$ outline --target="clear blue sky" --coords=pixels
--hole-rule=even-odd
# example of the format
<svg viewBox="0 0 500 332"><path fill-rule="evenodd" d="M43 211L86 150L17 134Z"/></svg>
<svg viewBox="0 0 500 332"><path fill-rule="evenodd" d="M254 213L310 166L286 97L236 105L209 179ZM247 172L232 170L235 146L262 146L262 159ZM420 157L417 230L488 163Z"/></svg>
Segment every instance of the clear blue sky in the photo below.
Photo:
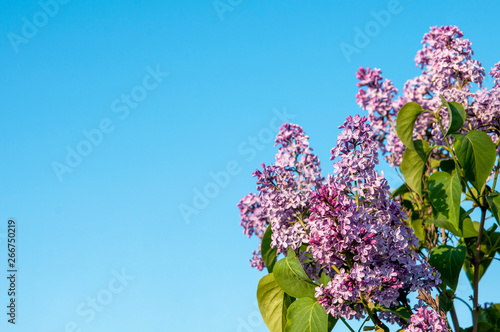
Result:
<svg viewBox="0 0 500 332"><path fill-rule="evenodd" d="M264 274L250 268L248 260L258 243L243 236L236 205L240 197L256 189L251 173L262 162L273 162L275 150L269 138L279 113L283 119L302 125L320 157L325 174L332 171L329 153L344 117L361 112L355 103L356 85L355 72L359 66L381 67L385 76L394 80L397 87L418 73L413 60L424 33L433 25L458 25L472 42L477 57L487 69L500 60L500 36L497 22L500 5L497 1L470 2L401 0L395 12L358 52L347 57L340 49L341 42L355 46L356 28L364 29L375 20L372 13L387 9L391 1L278 1L220 0L218 12L212 0L174 1L93 1L61 0L57 8L52 1L0 1L0 78L1 94L0 141L0 276L6 271L6 222L13 217L18 223L18 272L17 326L6 323L7 279L0 278L0 330L57 332L70 331L228 331L254 332L267 331L257 314L255 295L257 282ZM498 301L497 268L485 277L481 301ZM184 204L192 207L197 191L207 189L211 198L196 201L197 210L185 218L180 211ZM470 288L463 277L459 292L466 298ZM463 305L458 303L460 319L471 321ZM398 184L398 176L388 171L387 176L394 186ZM210 185L218 173L219 185Z"/></svg>

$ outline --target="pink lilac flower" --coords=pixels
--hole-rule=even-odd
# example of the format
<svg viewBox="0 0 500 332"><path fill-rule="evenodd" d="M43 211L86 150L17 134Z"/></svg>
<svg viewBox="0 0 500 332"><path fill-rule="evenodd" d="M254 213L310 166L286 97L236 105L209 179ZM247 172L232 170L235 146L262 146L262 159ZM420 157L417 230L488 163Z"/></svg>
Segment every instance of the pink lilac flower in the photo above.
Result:
<svg viewBox="0 0 500 332"><path fill-rule="evenodd" d="M490 72L490 74L494 79L494 83L495 87L499 86L500 84L500 62L497 62L492 68Z"/></svg>
<svg viewBox="0 0 500 332"><path fill-rule="evenodd" d="M500 89L500 62L495 65L490 72L495 81L495 87L489 91L485 88L479 90L475 93L471 91L473 83L480 88L484 80L485 71L480 62L472 58L473 54L471 43L468 39L463 38L463 33L457 26L443 26L441 27L431 27L430 31L424 35L422 42L422 49L418 51L415 60L416 64L422 71L421 75L407 81L404 86L402 96L397 97L397 90L390 81L382 78L380 69L360 68L357 73L359 90L357 96L357 101L361 108L368 111L368 119L372 123L380 149L385 158L392 166L399 165L402 159L404 149L395 132L396 117L402 106L408 102L416 102L426 110L437 110L442 103L440 95L444 96L447 101L453 101L461 103L473 119L470 124L466 123L463 132L474 129L486 131L496 143L499 130L498 98ZM433 145L441 145L445 144L442 130L431 113L424 113L419 116L414 127L414 139L426 139ZM449 116L446 108L441 108L439 112L444 129L448 126ZM445 153L441 150L435 153Z"/></svg>
<svg viewBox="0 0 500 332"><path fill-rule="evenodd" d="M383 80L380 69L375 68L373 69L360 67L357 73L359 91L356 96L358 105L364 110L368 111L368 118L371 123L376 136L376 140L378 143L378 147L383 153L388 155L387 160L391 165L399 165L403 152L403 146L397 135L390 135L389 133L394 132L392 129L396 122L396 109L399 109L401 105L401 100L394 100L398 91L390 80Z"/></svg>
<svg viewBox="0 0 500 332"><path fill-rule="evenodd" d="M332 149L332 159L335 159L335 175L331 177L314 193L308 227L310 232L309 249L313 258L323 265L332 278L327 284L316 288L318 300L334 317L359 318L364 317L364 308L359 302L362 295L366 300L389 308L401 305L399 301L400 295L419 290L429 290L440 283L438 272L416 254L411 248L418 245L418 240L411 229L403 224L404 214L401 210L399 204L390 198L387 182L375 169L378 159L377 145L371 128L367 123L367 118L358 116L348 118L341 127L344 131L338 136L337 147Z"/></svg>
<svg viewBox="0 0 500 332"><path fill-rule="evenodd" d="M280 131L277 135L275 142L275 146L280 145L279 149L276 155L276 165L287 169L295 171L298 177L297 180L304 186L310 189L318 184L322 179L320 164L319 159L316 155L312 153L312 148L309 147L308 136L306 136L302 128L295 124L285 123L280 127Z"/></svg>
<svg viewBox="0 0 500 332"><path fill-rule="evenodd" d="M244 229L243 233L249 237L254 235L261 239L262 239L268 224L269 223L266 209L261 206L261 200L257 195L250 193L242 198L238 204L238 207L240 211L241 222L240 224ZM259 243L259 249L253 252L253 258L250 259L251 267L254 267L261 271L264 267L261 255L261 247Z"/></svg>
<svg viewBox="0 0 500 332"><path fill-rule="evenodd" d="M412 315L410 319L410 323L408 327L403 332L441 332L450 331L447 327L446 320L445 318L435 311L426 307L420 307L417 312Z"/></svg>
<svg viewBox="0 0 500 332"><path fill-rule="evenodd" d="M258 250L254 251L253 250L253 255L252 259L249 260L251 264L251 267L254 267L260 271L261 271L264 269L265 265L262 258L261 251L261 244L259 244Z"/></svg>
<svg viewBox="0 0 500 332"><path fill-rule="evenodd" d="M241 222L240 224L244 229L243 233L249 237L251 237L254 233L257 237L262 238L267 227L268 223L268 218L266 210L261 206L261 201L259 197L253 193L249 193L249 194L243 197L238 204L238 207L240 211Z"/></svg>
<svg viewBox="0 0 500 332"><path fill-rule="evenodd" d="M257 180L259 195L263 206L267 212L272 231L272 240L271 247L277 248L279 253L286 252L289 247L295 250L308 241L308 237L305 227L308 221L308 210L310 203L312 189L317 187L323 179L318 157L313 154L308 142L308 138L299 125L286 123L281 126L276 139L276 145L280 145L276 158L276 164L267 166L262 163L263 171L257 170L253 173Z"/></svg>
<svg viewBox="0 0 500 332"><path fill-rule="evenodd" d="M485 76L484 69L479 61L472 59L473 52L471 48L470 40L462 38L464 33L455 26L447 26L437 27L431 27L430 32L424 35L422 42L424 45L415 58L417 65L427 73L433 77L433 85L438 93L450 88L464 90L468 90L471 82L481 85Z"/></svg>

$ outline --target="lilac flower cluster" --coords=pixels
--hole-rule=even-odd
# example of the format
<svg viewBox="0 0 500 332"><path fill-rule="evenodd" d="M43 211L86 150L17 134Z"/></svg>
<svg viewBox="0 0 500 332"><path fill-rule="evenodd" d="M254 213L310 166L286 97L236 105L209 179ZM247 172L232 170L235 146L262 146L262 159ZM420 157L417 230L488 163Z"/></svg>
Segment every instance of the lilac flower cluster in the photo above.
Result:
<svg viewBox="0 0 500 332"><path fill-rule="evenodd" d="M420 307L417 312L412 315L410 319L410 323L408 327L403 332L446 332L450 330L447 328L446 319L439 314L435 311L426 307Z"/></svg>
<svg viewBox="0 0 500 332"><path fill-rule="evenodd" d="M240 211L241 222L240 224L244 229L243 233L249 237L254 235L261 239L262 239L269 222L268 219L267 210L262 207L260 199L256 194L250 193L242 198L238 204L238 207ZM261 255L261 249L259 244L259 249L253 252L253 258L250 260L251 266L256 268L261 271L264 267Z"/></svg>
<svg viewBox="0 0 500 332"><path fill-rule="evenodd" d="M247 236L254 234L261 238L270 223L272 231L272 242L271 246L278 249L278 253L286 252L289 247L296 250L304 243L308 243L308 235L304 225L308 223L308 209L313 191L323 180L321 174L320 161L309 146L308 138L300 126L293 124L285 123L280 128L275 143L280 146L276 158L276 163L267 166L262 163L262 170L256 170L253 175L257 178L258 195L250 194L244 197L240 202L239 206L242 218L241 223ZM254 252L254 257L251 261L251 265L261 270L263 266L259 249Z"/></svg>
<svg viewBox="0 0 500 332"><path fill-rule="evenodd" d="M450 88L462 90L470 87L469 83L472 82L481 86L485 75L484 69L479 61L472 59L473 52L471 48L471 42L467 39L462 38L464 33L455 26L447 26L437 27L431 27L430 32L424 35L422 42L423 48L417 53L415 60L418 66L423 69L425 73L433 76L435 88L439 93Z"/></svg>
<svg viewBox="0 0 500 332"><path fill-rule="evenodd" d="M363 109L368 111L368 118L377 136L378 146L381 150L383 154L389 154L390 158L388 161L393 165L399 164L403 154L403 146L396 134L391 128L396 121L396 109L400 109L399 100L393 100L398 92L391 81L387 80L383 80L380 69L363 68L361 67L357 73L358 83L358 87L362 87L358 92L356 96L358 105Z"/></svg>
<svg viewBox="0 0 500 332"><path fill-rule="evenodd" d="M490 90L481 87L485 77L485 70L480 62L472 58L474 53L471 47L471 42L463 37L463 33L457 26L443 26L441 27L431 27L430 32L425 34L422 41L423 47L417 53L415 60L416 64L422 71L421 75L409 80L405 83L402 96L397 96L397 90L389 79L383 80L380 69L360 68L357 74L360 89L357 95L357 101L361 108L368 111L368 118L373 125L380 148L386 159L392 166L399 165L404 151L404 147L397 137L395 131L396 117L400 108L407 102L418 102L425 110L437 110L441 104L440 94L444 96L447 101L455 101L461 103L467 111L470 119L464 126L464 130L482 130L491 135L496 143L500 126L500 62L493 67L490 73L494 80L495 86ZM414 134L415 139L430 139L431 143L444 144L443 132L432 114L425 113L420 115L415 125ZM446 109L440 109L439 114L444 127L448 126L448 114ZM471 91L473 82L479 88L476 93Z"/></svg>
<svg viewBox="0 0 500 332"><path fill-rule="evenodd" d="M398 203L390 198L388 182L375 169L378 159L379 144L366 117L355 116L347 118L338 137L337 144L331 151L335 173L324 179L321 175L319 160L309 147L308 139L300 126L286 123L282 126L276 140L276 145L280 145L275 164L268 165L262 164L262 169L254 172L257 182L258 195L249 194L240 201L239 206L244 234L261 238L269 224L272 231L272 247L285 254L288 248L295 250L306 272L314 280L318 282L320 271L332 279L326 284L317 285L315 296L328 313L338 318L359 319L365 315L367 302L393 309L407 303L400 302L408 293L423 290L429 291L440 283L438 272L411 249L418 245L418 240L411 229L402 222L405 216ZM407 323L392 313L385 312L378 315L380 319L406 327ZM260 244L251 261L251 266L260 270L264 268ZM369 70L367 75L374 75Z"/></svg>
<svg viewBox="0 0 500 332"><path fill-rule="evenodd" d="M438 272L415 254L411 247L418 245L418 240L411 229L403 224L404 215L397 203L389 198L389 188L385 179L375 171L375 166L378 162L377 142L374 137L365 117L347 117L342 127L343 131L338 137L337 146L332 149L332 159L340 158L334 165L336 174L326 181L313 196L308 228L310 232L309 250L313 258L323 265L333 279L327 284L317 288L316 297L329 313L336 317L343 317L347 319L364 317L364 308L360 299L390 308L402 305L399 301L400 295L419 290L428 290L440 283Z"/></svg>

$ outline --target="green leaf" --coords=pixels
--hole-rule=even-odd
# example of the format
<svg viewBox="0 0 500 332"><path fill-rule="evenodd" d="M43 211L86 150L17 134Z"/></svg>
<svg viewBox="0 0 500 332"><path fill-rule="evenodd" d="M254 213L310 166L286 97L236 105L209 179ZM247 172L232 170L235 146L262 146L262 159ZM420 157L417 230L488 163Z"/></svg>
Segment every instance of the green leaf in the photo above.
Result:
<svg viewBox="0 0 500 332"><path fill-rule="evenodd" d="M402 107L399 111L397 117L396 124L396 128L397 134L403 144L408 148L412 150L415 150L413 138L413 130L416 120L420 114L424 112L424 111L418 103L413 102L409 102Z"/></svg>
<svg viewBox="0 0 500 332"><path fill-rule="evenodd" d="M477 237L478 235L478 229L474 226L474 222L472 222L471 218L470 218L468 213L470 210L467 213L462 207L460 210L460 215L461 213L460 219L459 230L460 232L458 236L465 238Z"/></svg>
<svg viewBox="0 0 500 332"><path fill-rule="evenodd" d="M258 305L264 321L271 332L283 332L286 325L286 316L287 310L291 303L291 299L281 288L276 282L273 273L270 273L262 278L259 282L257 292Z"/></svg>
<svg viewBox="0 0 500 332"><path fill-rule="evenodd" d="M471 284L471 286L473 286L474 274L474 265L473 263L474 259L472 256L471 258L466 260L464 263L463 267L469 280ZM478 280L480 281L482 277L485 273L492 261L492 259L486 259L482 260L479 266L479 270L478 274L479 276ZM481 245L483 250L485 246Z"/></svg>
<svg viewBox="0 0 500 332"><path fill-rule="evenodd" d="M463 244L459 244L456 248L448 245L441 245L433 248L428 262L439 271L441 275L441 279L445 285L449 286L452 290L456 290L460 271L465 260L466 254L466 246Z"/></svg>
<svg viewBox="0 0 500 332"><path fill-rule="evenodd" d="M481 311L485 312L487 319L487 321L497 328L500 328L500 304L495 304L490 306L486 309L482 309ZM481 321L481 318L478 320Z"/></svg>
<svg viewBox="0 0 500 332"><path fill-rule="evenodd" d="M388 308L379 304L374 305L371 301L368 305L370 306L368 307L375 309L379 311L384 311L391 312L395 314L406 321L408 321L409 320L411 316L411 312L407 310L407 309L403 307L393 308Z"/></svg>
<svg viewBox="0 0 500 332"><path fill-rule="evenodd" d="M392 196L395 197L402 195L408 192L409 192L409 190L406 184L402 184L400 187L393 191Z"/></svg>
<svg viewBox="0 0 500 332"><path fill-rule="evenodd" d="M489 256L494 256L493 252L497 252L500 248L500 233L495 232L495 231L490 229L484 233L484 237L483 242L488 247L489 251Z"/></svg>
<svg viewBox="0 0 500 332"><path fill-rule="evenodd" d="M328 316L325 309L314 299L308 298L300 298L289 306L287 316L287 322L285 332L328 332Z"/></svg>
<svg viewBox="0 0 500 332"><path fill-rule="evenodd" d="M338 320L338 319L333 317L332 315L328 315L328 332L332 331L336 324Z"/></svg>
<svg viewBox="0 0 500 332"><path fill-rule="evenodd" d="M490 329L481 329L478 331L496 331L494 332L500 331L500 304L495 304L488 307L487 309L479 308L478 317L478 321L481 327L488 328Z"/></svg>
<svg viewBox="0 0 500 332"><path fill-rule="evenodd" d="M425 230L422 224L422 220L420 219L414 219L412 218L410 222L410 225L413 230L415 234L421 242L425 242L426 239L425 234Z"/></svg>
<svg viewBox="0 0 500 332"><path fill-rule="evenodd" d="M487 198L489 205L489 209L495 218L495 219L500 226L500 218L499 214L500 208L500 195L497 191L487 196Z"/></svg>
<svg viewBox="0 0 500 332"><path fill-rule="evenodd" d="M454 291L449 289L447 290L442 292L439 296L439 307L446 312L450 311L453 308Z"/></svg>
<svg viewBox="0 0 500 332"><path fill-rule="evenodd" d="M455 235L461 237L461 234L445 216L439 214L435 214L433 219L426 220L427 225L428 224L433 224L438 227L443 228L449 231Z"/></svg>
<svg viewBox="0 0 500 332"><path fill-rule="evenodd" d="M445 136L454 133L462 127L465 121L466 117L466 113L464 107L460 103L454 102L447 102L442 95L440 96L444 106L448 108L450 122L449 120L449 126L446 132Z"/></svg>
<svg viewBox="0 0 500 332"><path fill-rule="evenodd" d="M461 139L455 140L454 145L455 152L460 163L464 170L466 178L480 193L484 185L493 168L496 157L496 151L495 146L489 135L481 131L471 131Z"/></svg>
<svg viewBox="0 0 500 332"><path fill-rule="evenodd" d="M440 169L445 172L447 172L451 174L455 169L456 168L455 163L453 159L444 159L446 160L441 160L440 165Z"/></svg>
<svg viewBox="0 0 500 332"><path fill-rule="evenodd" d="M309 297L314 299L315 289L315 285L305 272L298 258L294 255L292 250L289 250L287 256L276 263L273 271L276 281L285 292L290 295L297 298Z"/></svg>
<svg viewBox="0 0 500 332"><path fill-rule="evenodd" d="M483 239L480 248L479 259L480 257L481 262L478 269L479 281L485 273L495 256L496 252L500 252L500 233L494 232L498 227L495 223L493 226L483 232ZM474 263L476 251L477 243L477 239L470 239L467 241L468 249L468 253L467 258L464 264L464 269L472 285L473 278L474 274Z"/></svg>
<svg viewBox="0 0 500 332"><path fill-rule="evenodd" d="M422 177L427 160L432 149L426 141L416 140L414 143L415 150L409 149L405 150L401 164L400 169L404 176L405 180L409 187L419 195L422 196Z"/></svg>
<svg viewBox="0 0 500 332"><path fill-rule="evenodd" d="M318 284L323 284L325 287L329 281L331 281L332 278L327 275L323 272L322 272L318 281Z"/></svg>
<svg viewBox="0 0 500 332"><path fill-rule="evenodd" d="M428 187L430 200L433 206L438 212L446 217L448 221L450 221L457 230L459 229L460 215L461 186L459 177L456 171L451 174L441 171L440 172L436 172L431 175L428 181Z"/></svg>
<svg viewBox="0 0 500 332"><path fill-rule="evenodd" d="M489 324L493 327L499 328L500 326L500 304L494 304L487 308L488 309L479 308L478 317L478 322L480 323Z"/></svg>
<svg viewBox="0 0 500 332"><path fill-rule="evenodd" d="M273 268L276 262L277 254L277 248L271 248L271 246L272 238L271 240L272 232L271 225L269 224L263 236L261 246L261 253L263 261L268 270L269 273L273 272Z"/></svg>
<svg viewBox="0 0 500 332"><path fill-rule="evenodd" d="M460 208L460 220L458 229L443 215L436 211L434 211L433 219L427 220L426 221L427 224L433 224L437 226L445 229L449 231L455 235L455 236L464 238L477 237L478 233L478 222L472 222L471 217L468 217L470 211L466 212L463 208Z"/></svg>

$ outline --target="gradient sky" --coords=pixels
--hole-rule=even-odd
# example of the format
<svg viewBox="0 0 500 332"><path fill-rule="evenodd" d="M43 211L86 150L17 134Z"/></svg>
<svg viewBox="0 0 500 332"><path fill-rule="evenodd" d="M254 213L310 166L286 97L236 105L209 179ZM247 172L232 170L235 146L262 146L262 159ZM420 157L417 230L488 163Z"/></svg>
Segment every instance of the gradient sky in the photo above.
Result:
<svg viewBox="0 0 500 332"><path fill-rule="evenodd" d="M0 269L6 273L6 223L11 217L18 223L18 314L15 328L6 322L7 279L0 281L0 330L7 331L63 332L68 331L222 331L255 332L267 330L258 315L255 296L258 280L265 274L250 268L248 260L259 242L243 236L236 205L240 197L256 189L251 173L263 162L273 162L275 151L269 135L276 135L275 125L283 120L300 124L311 138L311 145L320 157L325 174L334 171L328 158L344 117L362 112L355 103L357 67L365 66L377 67L401 89L406 80L418 74L413 60L423 35L434 25L458 25L472 42L476 57L487 70L500 59L499 2L415 1L264 1L234 0L150 1L132 0L110 1L75 0L0 1L0 78L1 94L0 143ZM341 49L341 45L355 45L357 30L376 26L373 14L389 8L395 12L349 57ZM500 293L496 277L500 271L496 266L484 279L480 301L498 301ZM463 275L458 292L466 300L471 288ZM381 164L392 186L400 184L396 173ZM470 320L467 309L458 303L459 316L465 327ZM211 197L204 201L195 194L206 189ZM189 217L180 212L186 206L193 208ZM106 305L91 304L97 298Z"/></svg>

